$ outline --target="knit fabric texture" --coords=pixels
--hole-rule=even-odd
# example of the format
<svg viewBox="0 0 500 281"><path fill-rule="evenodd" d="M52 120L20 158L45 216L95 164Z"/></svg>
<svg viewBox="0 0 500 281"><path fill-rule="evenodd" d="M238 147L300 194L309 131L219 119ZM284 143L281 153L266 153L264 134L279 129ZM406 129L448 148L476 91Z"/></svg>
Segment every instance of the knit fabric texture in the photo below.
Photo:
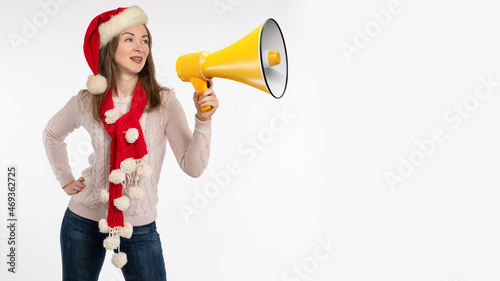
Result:
<svg viewBox="0 0 500 281"><path fill-rule="evenodd" d="M104 128L103 123L94 119L91 110L92 94L86 90L82 90L68 101L48 122L43 132L43 140L50 165L61 187L75 180L73 168L82 167L87 160L81 153L83 147L86 152L90 147L92 150L88 158L88 167L81 172L85 186L82 191L72 196L68 205L69 209L80 216L93 220L97 222L106 217L109 204L101 201L101 191L109 186L110 166L110 150L112 139ZM172 186L170 182L158 187L161 174L178 173L175 169L171 168L167 171L162 171L168 144L176 161L183 172L192 177L199 177L207 167L210 156L211 126L211 121L203 122L193 116L194 131L190 129L186 115L173 90L167 89L161 92L161 98L162 106L152 111L144 111L139 120L148 151L148 156L143 160L145 164L151 167L151 177L138 180L137 187L144 191L141 200L130 200L130 205L123 213L125 222L129 222L133 226L139 226L149 224L157 218L158 188L181 188L177 185ZM114 105L119 117L130 111L132 107L132 98L113 98ZM73 132L71 145L66 146L66 137ZM131 190L124 189L123 194L132 198Z"/></svg>

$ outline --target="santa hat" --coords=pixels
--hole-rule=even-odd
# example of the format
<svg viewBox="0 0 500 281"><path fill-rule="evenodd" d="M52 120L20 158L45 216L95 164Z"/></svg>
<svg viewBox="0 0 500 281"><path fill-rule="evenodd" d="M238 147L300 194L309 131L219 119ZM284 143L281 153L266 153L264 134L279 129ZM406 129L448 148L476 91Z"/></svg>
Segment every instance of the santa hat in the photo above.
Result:
<svg viewBox="0 0 500 281"><path fill-rule="evenodd" d="M88 77L87 83L87 87L90 93L97 95L104 93L108 89L108 84L105 77L98 73L99 50L107 45L112 39L123 31L133 26L140 24L147 24L148 18L144 11L139 6L132 6L128 8L120 8L102 13L92 20L86 32L84 44L83 48L86 59L93 74Z"/></svg>

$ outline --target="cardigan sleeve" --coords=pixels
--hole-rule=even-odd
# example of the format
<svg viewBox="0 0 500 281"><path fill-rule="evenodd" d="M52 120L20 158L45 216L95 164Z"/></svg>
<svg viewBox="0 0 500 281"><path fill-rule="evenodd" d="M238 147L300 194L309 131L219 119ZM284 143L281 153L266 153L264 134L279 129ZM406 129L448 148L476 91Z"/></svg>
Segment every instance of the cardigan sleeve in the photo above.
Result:
<svg viewBox="0 0 500 281"><path fill-rule="evenodd" d="M45 148L47 157L54 173L61 186L62 187L75 180L69 163L68 154L64 140L68 135L82 125L81 116L82 107L80 99L81 93L80 94L71 98L63 108L50 119L43 132L43 141Z"/></svg>
<svg viewBox="0 0 500 281"><path fill-rule="evenodd" d="M175 95L171 90L164 93L168 96L165 103L167 114L167 120L165 130L167 139L179 165L184 172L190 176L195 178L201 176L208 164L210 153L211 131L211 121L201 121L195 117L195 127L193 133L189 128L184 110Z"/></svg>

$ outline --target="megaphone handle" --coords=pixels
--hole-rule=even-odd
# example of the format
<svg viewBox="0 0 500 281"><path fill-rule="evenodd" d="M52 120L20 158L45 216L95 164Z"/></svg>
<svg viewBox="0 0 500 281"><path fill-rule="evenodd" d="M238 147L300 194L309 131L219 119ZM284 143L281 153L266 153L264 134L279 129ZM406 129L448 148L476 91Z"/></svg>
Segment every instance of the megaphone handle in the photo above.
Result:
<svg viewBox="0 0 500 281"><path fill-rule="evenodd" d="M193 85L194 89L199 91L199 98L203 92L207 90L210 86L210 85L209 81L193 77L193 78L190 79L191 84ZM207 107L202 107L201 110L203 112L209 111L212 107L210 106L205 106Z"/></svg>

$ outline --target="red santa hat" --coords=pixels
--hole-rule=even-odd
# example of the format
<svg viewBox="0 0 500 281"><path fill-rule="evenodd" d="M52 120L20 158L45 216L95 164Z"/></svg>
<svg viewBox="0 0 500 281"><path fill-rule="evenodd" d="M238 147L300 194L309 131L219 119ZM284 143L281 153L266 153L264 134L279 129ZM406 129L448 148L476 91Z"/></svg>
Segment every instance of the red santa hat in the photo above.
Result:
<svg viewBox="0 0 500 281"><path fill-rule="evenodd" d="M86 60L93 74L88 77L87 83L87 87L90 93L97 95L104 93L108 89L108 84L105 77L98 73L99 50L107 45L112 39L123 31L133 26L140 24L147 24L148 18L144 11L139 6L132 6L127 8L120 8L102 13L92 20L86 32L84 44L83 48Z"/></svg>

